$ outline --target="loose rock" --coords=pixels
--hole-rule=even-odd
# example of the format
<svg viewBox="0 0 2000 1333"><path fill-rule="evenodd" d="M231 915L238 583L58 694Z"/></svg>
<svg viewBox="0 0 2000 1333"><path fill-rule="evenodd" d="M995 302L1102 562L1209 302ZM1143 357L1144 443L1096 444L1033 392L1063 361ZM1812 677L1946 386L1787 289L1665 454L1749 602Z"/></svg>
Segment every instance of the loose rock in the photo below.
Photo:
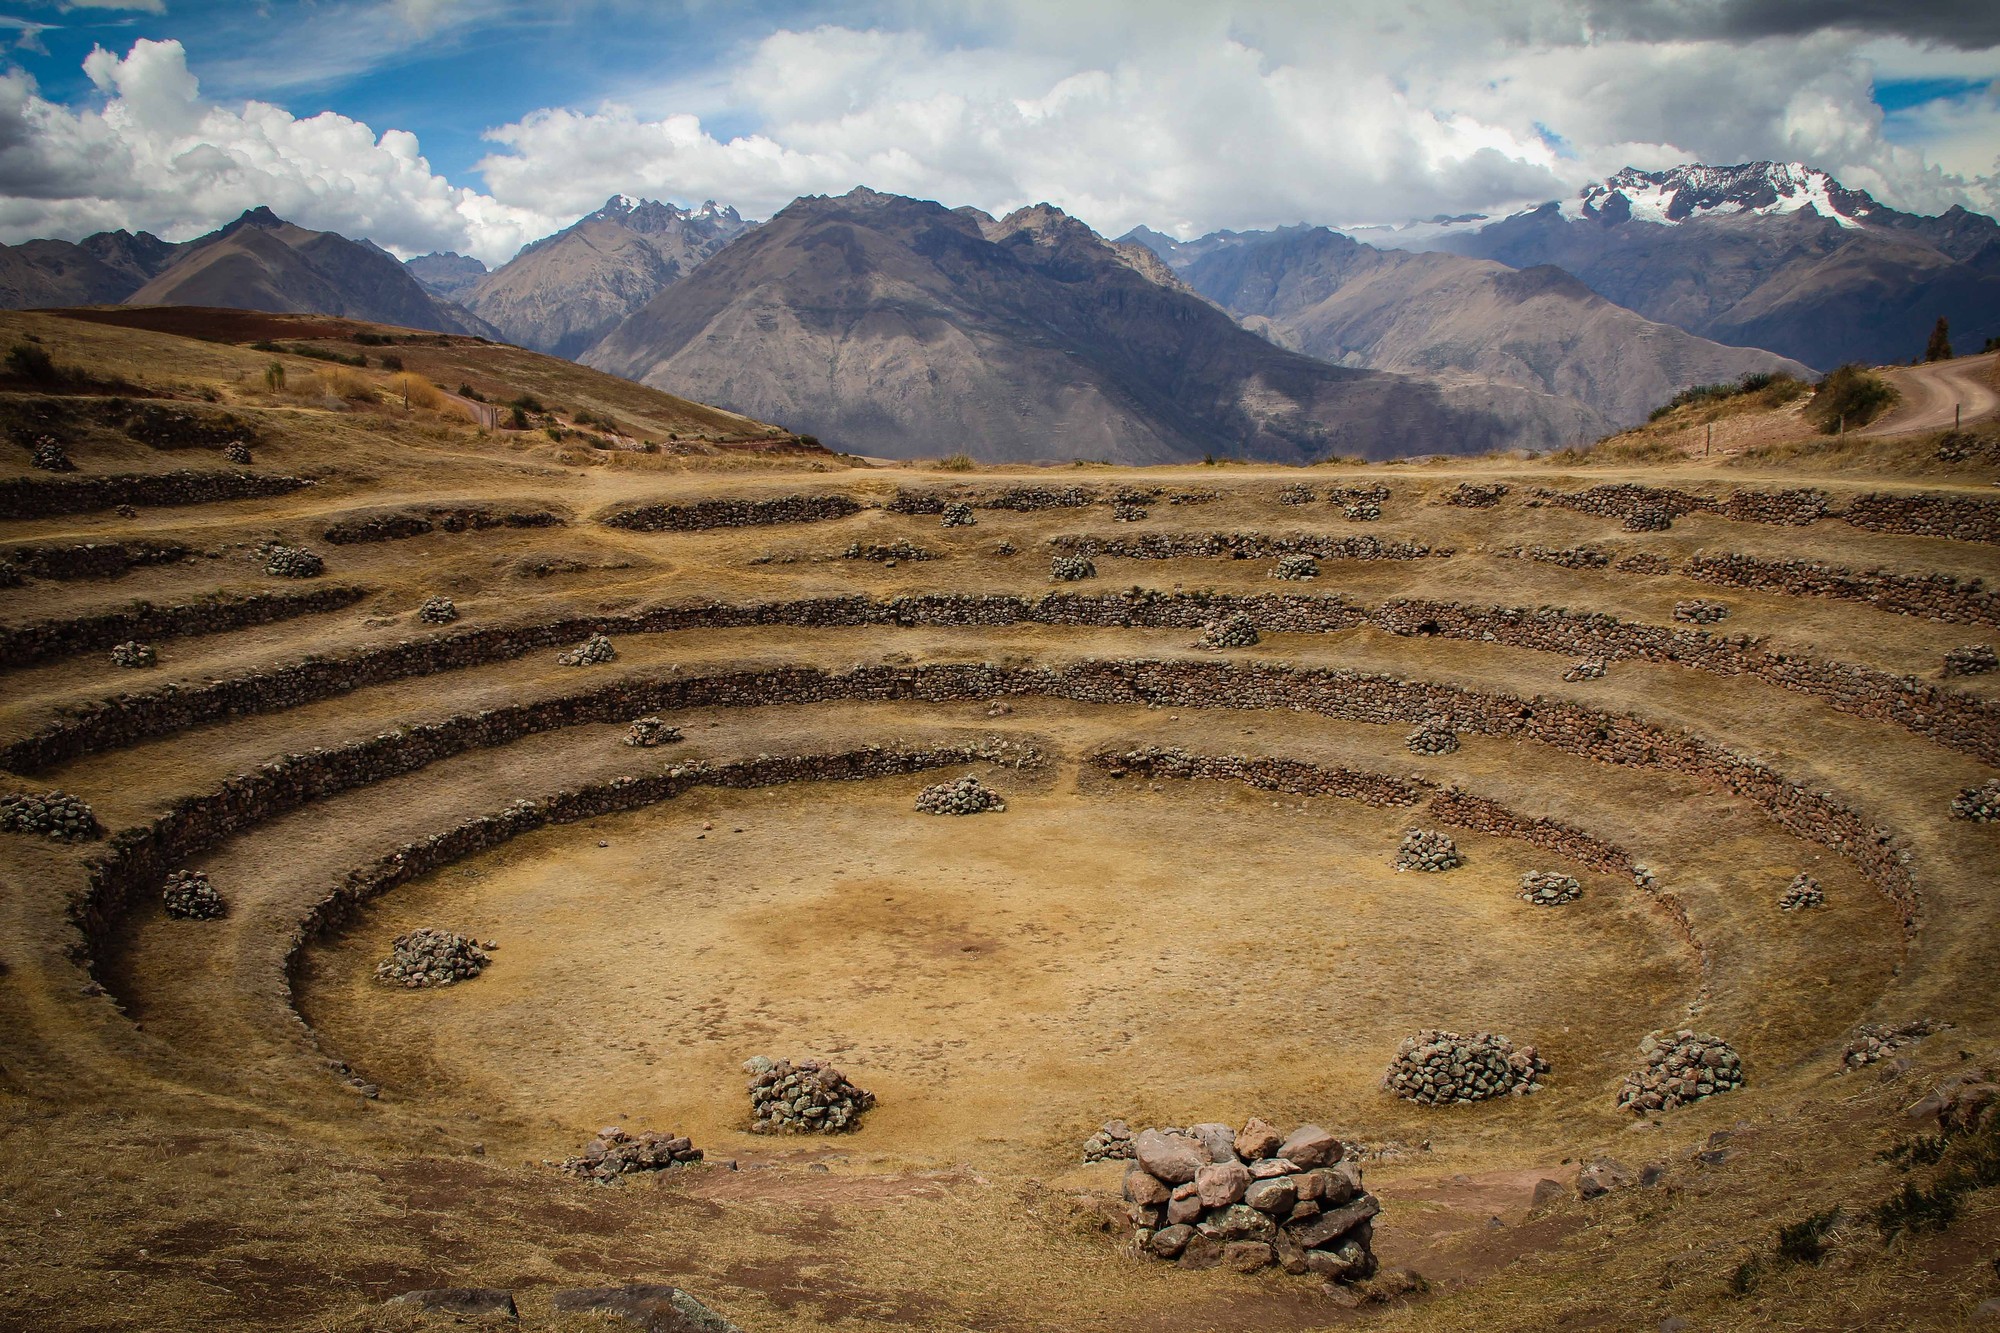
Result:
<svg viewBox="0 0 2000 1333"><path fill-rule="evenodd" d="M1965 645L1947 651L1944 657L1943 672L1945 676L1971 676L2000 671L2000 656L1991 645Z"/></svg>
<svg viewBox="0 0 2000 1333"><path fill-rule="evenodd" d="M1083 1146L1083 1162L1090 1163L1111 1160L1130 1160L1134 1158L1133 1133L1128 1124L1122 1118L1106 1121L1103 1126L1086 1140Z"/></svg>
<svg viewBox="0 0 2000 1333"><path fill-rule="evenodd" d="M1482 1031L1467 1035L1441 1030L1426 1030L1401 1042L1382 1082L1384 1087L1402 1098L1429 1105L1464 1104L1506 1095L1523 1096L1537 1092L1550 1067L1533 1046L1515 1046L1507 1037Z"/></svg>
<svg viewBox="0 0 2000 1333"><path fill-rule="evenodd" d="M1235 613L1204 624L1202 637L1197 646L1209 649L1222 649L1254 646L1260 642L1260 636L1254 621L1247 614Z"/></svg>
<svg viewBox="0 0 2000 1333"><path fill-rule="evenodd" d="M1824 906L1825 895L1818 881L1803 871L1795 876L1779 899L1780 909L1787 912Z"/></svg>
<svg viewBox="0 0 2000 1333"><path fill-rule="evenodd" d="M1088 556L1072 555L1059 555L1054 558L1051 565L1051 580L1061 582L1078 581L1096 576L1097 570L1094 562Z"/></svg>
<svg viewBox="0 0 2000 1333"><path fill-rule="evenodd" d="M1607 662L1601 658L1580 659L1564 671L1562 678L1565 682L1575 682L1590 679L1599 679L1605 677L1608 669Z"/></svg>
<svg viewBox="0 0 2000 1333"><path fill-rule="evenodd" d="M411 988L444 987L476 976L491 962L487 952L471 938L441 929L422 927L397 937L393 943L391 955L376 966L375 977L380 982Z"/></svg>
<svg viewBox="0 0 2000 1333"><path fill-rule="evenodd" d="M809 1059L793 1061L757 1056L746 1062L743 1070L751 1075L748 1085L753 1117L750 1128L752 1133L836 1133L858 1128L859 1117L875 1104L875 1095L856 1086L833 1066Z"/></svg>
<svg viewBox="0 0 2000 1333"><path fill-rule="evenodd" d="M1007 807L998 793L980 783L975 776L968 775L955 781L935 784L925 787L916 798L915 810L935 815L968 815L989 812L1003 812Z"/></svg>
<svg viewBox="0 0 2000 1333"><path fill-rule="evenodd" d="M666 723L659 717L651 715L633 719L622 742L628 746L647 748L679 742L683 739L681 729Z"/></svg>
<svg viewBox="0 0 2000 1333"><path fill-rule="evenodd" d="M0 832L17 832L38 834L59 842L78 842L92 840L103 833L90 806L80 799L58 789L39 794L19 794L0 797Z"/></svg>
<svg viewBox="0 0 2000 1333"><path fill-rule="evenodd" d="M617 654L611 640L603 634L595 634L577 647L559 654L556 659L559 665L578 667L604 663L614 660Z"/></svg>
<svg viewBox="0 0 2000 1333"><path fill-rule="evenodd" d="M120 668L141 669L156 666L158 661L157 651L150 645L134 640L129 640L113 646L110 652L111 661Z"/></svg>
<svg viewBox="0 0 2000 1333"><path fill-rule="evenodd" d="M166 877L163 893L163 905L166 915L171 918L187 920L213 920L226 915L226 903L204 872L192 870L176 870Z"/></svg>
<svg viewBox="0 0 2000 1333"><path fill-rule="evenodd" d="M1522 877L1520 898L1536 905L1549 906L1562 905L1576 900L1583 894L1580 882L1575 876L1549 871L1530 871Z"/></svg>
<svg viewBox="0 0 2000 1333"><path fill-rule="evenodd" d="M1724 603L1701 599L1691 599L1676 602L1672 614L1675 621L1696 624L1713 624L1725 619L1730 613L1730 608Z"/></svg>
<svg viewBox="0 0 2000 1333"><path fill-rule="evenodd" d="M420 606L416 614L417 619L423 623L443 625L455 621L459 615L455 604L451 599L440 596L433 596L426 599Z"/></svg>
<svg viewBox="0 0 2000 1333"><path fill-rule="evenodd" d="M1950 809L1952 818L1984 823L2000 822L2000 779L1994 779L1978 786L1963 789L1952 798Z"/></svg>
<svg viewBox="0 0 2000 1333"><path fill-rule="evenodd" d="M1740 1057L1722 1038L1685 1029L1651 1034L1640 1045L1646 1061L1626 1078L1617 1099L1617 1106L1640 1114L1671 1109L1742 1086L1744 1078Z"/></svg>
<svg viewBox="0 0 2000 1333"><path fill-rule="evenodd" d="M1930 1035L1951 1028L1954 1024L1932 1019L1919 1019L1899 1024L1866 1024L1855 1028L1855 1035L1843 1052L1842 1063L1846 1068L1857 1068L1885 1059L1896 1051L1913 1045Z"/></svg>
<svg viewBox="0 0 2000 1333"><path fill-rule="evenodd" d="M259 550L265 561L265 572L274 576L299 579L316 577L325 572L324 560L309 549L267 542Z"/></svg>
<svg viewBox="0 0 2000 1333"><path fill-rule="evenodd" d="M1289 581L1303 581L1317 578L1321 571L1317 560L1310 554L1298 553L1279 557L1271 573L1271 577Z"/></svg>
<svg viewBox="0 0 2000 1333"><path fill-rule="evenodd" d="M973 508L968 502L953 502L945 505L941 512L941 526L945 528L972 526L976 524Z"/></svg>
<svg viewBox="0 0 2000 1333"><path fill-rule="evenodd" d="M664 1170L700 1162L705 1153L684 1136L645 1131L635 1135L615 1126L602 1129L580 1154L563 1160L557 1168L569 1174L602 1182L617 1183L619 1177L634 1173Z"/></svg>
<svg viewBox="0 0 2000 1333"><path fill-rule="evenodd" d="M1412 828L1407 830L1398 848L1395 864L1397 871L1408 870L1431 873L1447 871L1464 863L1450 836L1438 831Z"/></svg>

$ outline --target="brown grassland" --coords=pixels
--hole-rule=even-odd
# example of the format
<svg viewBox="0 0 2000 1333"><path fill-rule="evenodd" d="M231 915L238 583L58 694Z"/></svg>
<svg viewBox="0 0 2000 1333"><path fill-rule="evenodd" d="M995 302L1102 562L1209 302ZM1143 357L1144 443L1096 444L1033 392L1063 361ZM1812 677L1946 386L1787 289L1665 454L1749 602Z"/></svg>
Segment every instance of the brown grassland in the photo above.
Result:
<svg viewBox="0 0 2000 1333"><path fill-rule="evenodd" d="M1913 1179L1881 1154L1926 1128L1904 1114L1941 1078L2000 1061L2000 830L1946 817L1952 793L1995 776L1970 755L1749 678L1621 659L1602 680L1562 681L1573 654L1363 630L1270 635L1231 656L1580 700L1716 740L1845 800L1909 847L1925 910L1913 935L1850 862L1709 783L1474 733L1444 757L1409 754L1401 728L1293 712L1016 701L835 703L685 711L679 746L630 749L614 724L581 724L438 760L249 827L197 859L231 903L221 921L168 921L153 900L130 912L92 976L66 909L103 847L0 834L0 1329L425 1328L387 1298L414 1287L511 1286L531 1327L569 1327L548 1305L560 1286L673 1281L749 1330L868 1329L1608 1329L1953 1328L2000 1289L2000 1190L1975 1190L1948 1229L1883 1239L1868 1210ZM1819 523L1782 528L1693 513L1654 533L1530 500L1529 490L1632 481L1725 495L1735 487L1950 493L2000 504L2000 427L1807 448L1791 402L1727 415L1728 451L1688 457L1689 419L1652 431L1672 447L1296 469L1236 464L1133 470L871 466L764 425L509 347L285 316L0 313L0 348L32 335L56 363L254 431L252 470L316 482L277 498L15 519L0 525L0 548L163 539L198 554L104 579L35 578L0 591L0 626L300 586L265 574L256 543L307 545L362 596L346 608L157 643L160 666L135 673L94 651L0 666L0 744L116 693L192 684L441 632L413 615L426 596L452 597L461 629L623 613L662 604L957 591L1042 595L1053 536L1260 531L1407 539L1456 548L1451 559L1327 562L1314 584L1274 583L1268 560L1100 558L1085 591L1201 589L1572 608L1663 626L1685 597L1728 602L1724 633L1764 636L1773 648L1936 680L1944 652L2000 633L1844 602L1498 556L1527 544L1666 557L1725 552L1994 581L2000 546ZM617 660L579 672L540 652L185 728L0 780L0 791L72 791L115 833L280 755L606 682L753 667L1214 658L1185 630L1014 627L745 628L617 636ZM1349 1311L1299 1277L1183 1271L1131 1257L1108 1222L1122 1167L1080 1164L1079 1144L1106 1118L1171 1125L1259 1116L1370 1144L1381 1260L1422 1273L1428 1294ZM939 820L911 810L927 776L690 793L638 811L543 829L408 882L285 969L293 928L345 874L411 839L564 787L687 762L1001 736L1039 749L1039 767L974 766L1009 802L1005 814ZM1201 782L1117 780L1087 758L1140 745L1304 759L1450 783L1624 846L1683 904L1706 961L1632 884L1505 838L1459 832L1468 864L1447 875L1395 874L1390 861L1413 812ZM1378 1086L1399 1038L1434 1025L1537 1043L1555 1069L1537 1096L1431 1110ZM232 468L216 450L140 444L102 399L0 382L0 480L62 481L28 466L36 412L58 402L77 476ZM750 1135L740 1062L754 1054L831 1057L881 1102L850 1136L777 1140ZM1745 1089L1645 1120L1612 1105L1647 1031L1688 1025L1729 1038L1751 1071ZM970 528L878 507L899 488L1075 484L1216 493L1115 524L1107 507L980 512ZM870 506L835 522L647 534L596 522L612 506L831 491ZM712 1164L598 1188L550 1169L605 1124L689 1133ZM483 976L436 992L389 989L371 976L395 935L432 924L500 943ZM336 521L437 506L548 510L566 521L342 545L322 539ZM1658 1184L1530 1208L1536 1186L1598 1156L1665 1167ZM1858 1023L1950 1021L1892 1065L1842 1072L1840 1054ZM1276 498L1295 483L1389 487L1379 523ZM1778 1227L1839 1208L1820 1264L1777 1258ZM1586 895L1561 910L1518 901L1522 873L1578 872ZM1785 915L1775 900L1802 869L1825 885L1827 908ZM842 559L848 545L906 540L939 554L927 561ZM1461 481L1513 488L1488 510L1440 502ZM364 355L360 368L248 344ZM2000 674L1945 682L1996 702ZM488 425L525 394L527 430ZM327 1068L332 1057L380 1093L367 1097Z"/></svg>

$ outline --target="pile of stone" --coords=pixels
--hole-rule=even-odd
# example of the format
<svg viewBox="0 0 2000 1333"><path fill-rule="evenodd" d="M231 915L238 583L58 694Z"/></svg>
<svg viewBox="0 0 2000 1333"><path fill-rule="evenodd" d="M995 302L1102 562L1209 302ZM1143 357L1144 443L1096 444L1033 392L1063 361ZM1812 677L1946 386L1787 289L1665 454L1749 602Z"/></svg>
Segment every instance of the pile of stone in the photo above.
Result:
<svg viewBox="0 0 2000 1333"><path fill-rule="evenodd" d="M1426 1030L1401 1042L1383 1078L1382 1086L1402 1098L1428 1105L1465 1104L1507 1095L1524 1096L1537 1092L1551 1068L1532 1046L1517 1046L1504 1036L1480 1031L1468 1036L1441 1030Z"/></svg>
<svg viewBox="0 0 2000 1333"><path fill-rule="evenodd" d="M1088 556L1076 555L1058 555L1053 559L1051 567L1051 580L1061 582L1078 581L1096 576L1097 570L1095 564Z"/></svg>
<svg viewBox="0 0 2000 1333"><path fill-rule="evenodd" d="M259 550L265 561L265 572L273 576L302 579L316 577L325 572L324 560L309 549L268 542Z"/></svg>
<svg viewBox="0 0 2000 1333"><path fill-rule="evenodd" d="M2000 656L1991 645L1965 645L1949 650L1944 654L1943 675L1948 676L1968 676L1985 674L2000 671Z"/></svg>
<svg viewBox="0 0 2000 1333"><path fill-rule="evenodd" d="M662 1170L699 1163L705 1154L686 1137L647 1131L634 1135L618 1126L602 1128L580 1154L563 1160L557 1168L568 1174L604 1183L620 1183L619 1178L627 1174Z"/></svg>
<svg viewBox="0 0 2000 1333"><path fill-rule="evenodd" d="M1399 845L1394 868L1399 871L1440 872L1459 867L1463 862L1453 840L1444 833L1434 830L1412 828L1407 830Z"/></svg>
<svg viewBox="0 0 2000 1333"><path fill-rule="evenodd" d="M1567 682L1576 682L1584 680L1605 678L1609 666L1604 658L1588 658L1577 661L1564 671L1562 679Z"/></svg>
<svg viewBox="0 0 2000 1333"><path fill-rule="evenodd" d="M476 976L490 963L489 952L498 947L492 940L481 944L466 936L436 928L422 927L397 937L393 942L391 955L377 966L375 976L378 981L408 988L426 988L448 986Z"/></svg>
<svg viewBox="0 0 2000 1333"><path fill-rule="evenodd" d="M35 468L55 472L68 472L76 470L63 444L51 437L39 438L32 449L31 462Z"/></svg>
<svg viewBox="0 0 2000 1333"><path fill-rule="evenodd" d="M1846 1068L1858 1068L1885 1059L1898 1050L1915 1044L1931 1034L1951 1028L1952 1023L1930 1019L1919 1019L1899 1024L1865 1024L1855 1028L1855 1035L1843 1052L1842 1062Z"/></svg>
<svg viewBox="0 0 2000 1333"><path fill-rule="evenodd" d="M1975 787L1962 789L1951 799L1951 818L1984 823L2000 822L2000 779L1994 779Z"/></svg>
<svg viewBox="0 0 2000 1333"><path fill-rule="evenodd" d="M1607 567L1611 560L1610 554L1602 549L1588 546L1553 548L1537 544L1529 547L1514 547L1495 549L1494 556L1510 559L1526 559L1570 569L1594 569Z"/></svg>
<svg viewBox="0 0 2000 1333"><path fill-rule="evenodd" d="M253 462L253 456L247 445L240 441L235 441L224 446L223 453L226 460L232 464L248 466Z"/></svg>
<svg viewBox="0 0 2000 1333"><path fill-rule="evenodd" d="M1650 1034L1639 1045L1646 1062L1625 1078L1617 1099L1617 1107L1640 1113L1669 1110L1740 1087L1745 1082L1740 1057L1724 1039L1684 1029Z"/></svg>
<svg viewBox="0 0 2000 1333"><path fill-rule="evenodd" d="M970 504L961 501L946 504L941 511L941 526L945 528L972 526L976 524L973 508Z"/></svg>
<svg viewBox="0 0 2000 1333"><path fill-rule="evenodd" d="M1726 604L1702 599L1676 601L1671 617L1676 621L1694 624L1711 624L1720 622L1730 614L1730 609Z"/></svg>
<svg viewBox="0 0 2000 1333"><path fill-rule="evenodd" d="M637 506L607 515L601 520L606 526L636 531L686 531L733 527L833 521L861 511L862 504L849 495L837 494L801 494L762 500L715 499L684 504L653 504Z"/></svg>
<svg viewBox="0 0 2000 1333"><path fill-rule="evenodd" d="M1530 871L1522 876L1520 898L1535 905L1548 906L1563 905L1577 900L1582 894L1581 882L1574 876L1552 871Z"/></svg>
<svg viewBox="0 0 2000 1333"><path fill-rule="evenodd" d="M163 904L166 915L171 918L187 920L209 920L221 918L226 912L226 903L205 872L179 869L169 874L164 883Z"/></svg>
<svg viewBox="0 0 2000 1333"><path fill-rule="evenodd" d="M1003 798L996 792L980 783L975 776L968 775L955 781L935 784L925 787L916 798L915 807L916 811L936 815L969 815L988 812L1003 812L1006 808Z"/></svg>
<svg viewBox="0 0 2000 1333"><path fill-rule="evenodd" d="M1197 646L1215 650L1256 646L1260 641L1260 635L1252 618L1244 613L1234 613L1203 624L1202 636Z"/></svg>
<svg viewBox="0 0 2000 1333"><path fill-rule="evenodd" d="M844 553L846 559L864 559L892 565L902 561L914 562L935 560L941 558L938 554L905 539L899 539L893 542L865 544L859 542L851 543Z"/></svg>
<svg viewBox="0 0 2000 1333"><path fill-rule="evenodd" d="M1303 581L1317 578L1321 572L1318 562L1312 555L1300 553L1280 557L1272 571L1271 576L1278 579L1290 581Z"/></svg>
<svg viewBox="0 0 2000 1333"><path fill-rule="evenodd" d="M1366 488L1354 487L1336 487L1328 494L1329 501L1341 505L1345 519L1352 521L1375 521L1380 519L1382 514L1382 503L1391 496L1388 488L1380 486Z"/></svg>
<svg viewBox="0 0 2000 1333"><path fill-rule="evenodd" d="M1471 483L1461 483L1452 490L1445 493L1441 498L1444 503L1458 507L1473 508L1489 508L1495 506L1511 487L1504 483L1496 483L1488 485L1479 485Z"/></svg>
<svg viewBox="0 0 2000 1333"><path fill-rule="evenodd" d="M1780 910L1788 912L1825 906L1825 895L1818 881L1803 871L1795 876L1779 899Z"/></svg>
<svg viewBox="0 0 2000 1333"><path fill-rule="evenodd" d="M683 738L681 730L675 726L668 724L658 716L649 715L633 719L622 742L627 746L649 748L680 742Z"/></svg>
<svg viewBox="0 0 2000 1333"><path fill-rule="evenodd" d="M1303 505L1313 503L1317 497L1312 487L1301 483L1293 483L1280 488L1277 495L1278 502L1287 505Z"/></svg>
<svg viewBox="0 0 2000 1333"><path fill-rule="evenodd" d="M1360 1167L1344 1159L1342 1144L1319 1126L1303 1125L1287 1137L1255 1117L1239 1131L1217 1124L1141 1132L1134 1141L1135 1162L1125 1176L1124 1189L1138 1253L1194 1270L1223 1266L1250 1273L1274 1264L1295 1275L1311 1275L1328 1282L1361 1282L1377 1268L1371 1247L1377 1201L1364 1191Z"/></svg>
<svg viewBox="0 0 2000 1333"><path fill-rule="evenodd" d="M1642 506L1632 510L1623 520L1622 526L1625 530L1634 532L1667 530L1671 528L1674 516L1670 510L1657 506Z"/></svg>
<svg viewBox="0 0 2000 1333"><path fill-rule="evenodd" d="M134 640L127 640L113 646L110 651L110 658L114 665L129 669L142 669L156 666L158 661L157 651L150 645Z"/></svg>
<svg viewBox="0 0 2000 1333"><path fill-rule="evenodd" d="M1413 753L1430 756L1439 756L1459 750L1459 739L1448 718L1443 716L1432 716L1423 720L1405 739L1406 748Z"/></svg>
<svg viewBox="0 0 2000 1333"><path fill-rule="evenodd" d="M1112 516L1114 521L1125 522L1133 522L1145 519L1148 515L1148 510L1143 506L1135 503L1119 502L1114 504Z"/></svg>
<svg viewBox="0 0 2000 1333"><path fill-rule="evenodd" d="M556 660L559 665L578 667L599 664L614 660L617 654L611 640L604 634L594 634L580 645L557 655Z"/></svg>
<svg viewBox="0 0 2000 1333"><path fill-rule="evenodd" d="M744 1072L751 1076L747 1086L751 1101L753 1118L750 1131L761 1134L790 1133L835 1133L857 1128L860 1116L875 1104L875 1095L856 1086L834 1066L810 1059L793 1061L756 1056L743 1065Z"/></svg>
<svg viewBox="0 0 2000 1333"><path fill-rule="evenodd" d="M57 789L40 794L17 794L0 797L0 832L17 832L38 834L60 842L81 842L96 838L102 832L91 808L80 799Z"/></svg>
<svg viewBox="0 0 2000 1333"><path fill-rule="evenodd" d="M416 613L416 618L423 623L443 625L455 621L459 614L452 599L440 596L433 596L428 598L421 604Z"/></svg>
<svg viewBox="0 0 2000 1333"><path fill-rule="evenodd" d="M1081 1159L1087 1164L1110 1160L1130 1160L1134 1158L1134 1134L1127 1122L1120 1118L1108 1121L1084 1142Z"/></svg>
<svg viewBox="0 0 2000 1333"><path fill-rule="evenodd" d="M1646 575L1664 575L1672 572L1673 567L1672 562L1665 558L1654 554L1641 552L1630 555L1619 561L1616 567L1621 571Z"/></svg>

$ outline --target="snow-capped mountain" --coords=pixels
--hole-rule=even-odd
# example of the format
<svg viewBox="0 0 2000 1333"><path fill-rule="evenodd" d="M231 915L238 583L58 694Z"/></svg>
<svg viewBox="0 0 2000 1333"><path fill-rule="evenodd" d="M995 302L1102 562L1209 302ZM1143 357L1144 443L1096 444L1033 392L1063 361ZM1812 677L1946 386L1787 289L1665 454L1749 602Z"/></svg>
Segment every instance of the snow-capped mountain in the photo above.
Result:
<svg viewBox="0 0 2000 1333"><path fill-rule="evenodd" d="M1867 192L1846 189L1828 173L1798 163L1758 162L1735 166L1684 165L1656 173L1627 168L1602 182L1593 183L1559 206L1563 216L1572 219L1599 218L1676 225L1686 221L1742 214L1778 217L1807 210L1844 228L1860 228L1868 216L1883 209Z"/></svg>

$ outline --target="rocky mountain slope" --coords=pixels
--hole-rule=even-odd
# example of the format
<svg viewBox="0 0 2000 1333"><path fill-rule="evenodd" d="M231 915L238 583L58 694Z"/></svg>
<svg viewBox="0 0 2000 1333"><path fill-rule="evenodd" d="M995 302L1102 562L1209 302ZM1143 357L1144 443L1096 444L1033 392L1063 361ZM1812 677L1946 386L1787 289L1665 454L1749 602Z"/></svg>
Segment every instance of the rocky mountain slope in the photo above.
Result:
<svg viewBox="0 0 2000 1333"><path fill-rule="evenodd" d="M471 285L462 296L469 308L520 346L575 358L666 287L684 277L749 226L733 208L710 201L689 211L667 203L614 195L605 206L562 231L526 246L513 260Z"/></svg>
<svg viewBox="0 0 2000 1333"><path fill-rule="evenodd" d="M1241 329L1216 307L1145 272L1153 263L1135 247L1119 248L1046 204L996 220L982 213L858 189L844 196L802 198L662 293L584 356L585 363L819 435L837 448L906 458L966 452L983 459L1095 458L1147 463L1214 455L1296 461L1343 453L1373 457L1555 444L1598 434L1604 421L1571 401L1501 385L1455 385L1329 365L1275 346Z"/></svg>
<svg viewBox="0 0 2000 1333"><path fill-rule="evenodd" d="M1624 171L1568 200L1417 243L1518 268L1557 265L1617 304L1721 343L1764 347L1824 369L1849 361L1894 362L1919 353L1936 318L1947 317L1960 344L1976 348L1987 337L2000 336L2000 223L1958 207L1934 218L1900 212L1801 164L1757 163L1726 167L1685 166L1662 172Z"/></svg>
<svg viewBox="0 0 2000 1333"><path fill-rule="evenodd" d="M135 235L122 230L95 234L79 242L33 240L14 246L0 245L0 308L25 308L117 303L143 285L173 259L179 247L143 231Z"/></svg>
<svg viewBox="0 0 2000 1333"><path fill-rule="evenodd" d="M1754 371L1808 374L1801 363L1760 350L1728 347L1644 318L1599 296L1568 274L1548 266L1522 270L1447 254L1379 250L1322 227L1295 227L1267 233L1219 234L1186 244L1152 242L1191 288L1282 345L1337 364L1406 373L1464 376L1512 384L1575 399L1620 426L1642 422L1649 411L1688 385L1736 379Z"/></svg>
<svg viewBox="0 0 2000 1333"><path fill-rule="evenodd" d="M454 252L434 252L404 261L404 267L426 291L445 300L460 302L489 272L484 263L476 258L460 255Z"/></svg>

